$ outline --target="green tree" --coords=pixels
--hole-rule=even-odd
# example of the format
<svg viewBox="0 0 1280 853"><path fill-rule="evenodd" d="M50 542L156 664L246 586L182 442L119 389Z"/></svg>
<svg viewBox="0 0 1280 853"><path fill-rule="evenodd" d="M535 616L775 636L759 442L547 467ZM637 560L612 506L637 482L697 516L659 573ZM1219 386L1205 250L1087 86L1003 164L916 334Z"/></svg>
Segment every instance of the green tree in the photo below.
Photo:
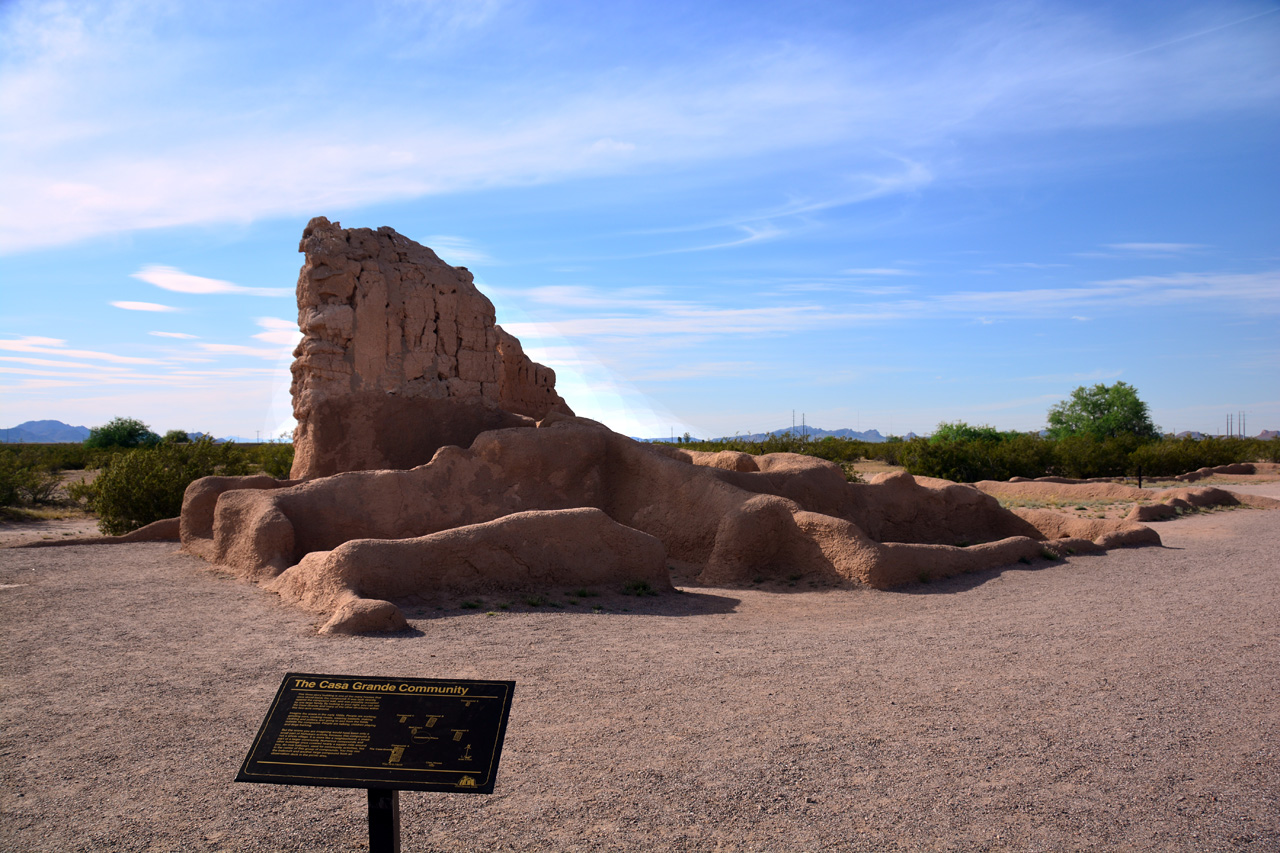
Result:
<svg viewBox="0 0 1280 853"><path fill-rule="evenodd" d="M1091 387L1081 386L1073 391L1071 397L1054 405L1048 412L1049 435L1056 439L1074 436L1090 436L1100 440L1122 436L1134 436L1140 439L1154 439L1160 436L1158 429L1151 421L1147 404L1140 399L1135 388L1123 382L1112 385L1097 384Z"/></svg>
<svg viewBox="0 0 1280 853"><path fill-rule="evenodd" d="M186 431L179 429L174 429L166 432L162 439L163 442L168 444L181 443L186 443L190 442L190 438Z"/></svg>
<svg viewBox="0 0 1280 853"><path fill-rule="evenodd" d="M161 438L150 430L149 426L140 420L132 418L116 417L103 426L93 428L84 443L86 447L103 449L112 447L131 448L158 444Z"/></svg>

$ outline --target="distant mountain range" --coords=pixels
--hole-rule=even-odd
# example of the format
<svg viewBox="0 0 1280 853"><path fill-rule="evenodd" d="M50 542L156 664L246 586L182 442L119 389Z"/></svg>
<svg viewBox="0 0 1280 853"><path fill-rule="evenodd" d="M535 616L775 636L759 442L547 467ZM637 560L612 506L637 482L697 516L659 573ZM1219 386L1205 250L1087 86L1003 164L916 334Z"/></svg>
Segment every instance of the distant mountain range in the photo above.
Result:
<svg viewBox="0 0 1280 853"><path fill-rule="evenodd" d="M812 440L819 440L826 437L832 437L863 441L870 443L883 443L888 439L876 430L858 431L846 428L834 430L827 430L810 426L796 426L783 428L764 433L741 434L708 439L693 438L694 441L706 441L737 440L755 442L761 442L771 437L781 437L792 435L799 437L807 436ZM672 437L665 436L638 440L649 442L670 442ZM915 438L917 434L910 432L903 437L907 439Z"/></svg>
<svg viewBox="0 0 1280 853"><path fill-rule="evenodd" d="M0 428L0 443L80 443L89 437L91 430L84 426L72 426L56 420L27 421L12 428ZM201 437L203 433L188 433L188 437L193 441ZM240 442L238 436L230 439L215 439L219 443L230 440Z"/></svg>
<svg viewBox="0 0 1280 853"><path fill-rule="evenodd" d="M863 441L870 443L881 443L888 439L875 429L864 431L858 431L846 428L834 430L827 430L811 426L782 428L765 433L758 433L747 435L740 435L732 437L742 440L759 442L771 437L783 437L791 435L798 437L808 437L813 440L817 440L827 437L832 437ZM915 438L915 433L908 433L905 438Z"/></svg>
<svg viewBox="0 0 1280 853"><path fill-rule="evenodd" d="M0 440L4 443L81 443L90 436L90 429L84 426L72 426L56 420L27 421L12 428L0 429Z"/></svg>
<svg viewBox="0 0 1280 853"><path fill-rule="evenodd" d="M89 437L90 429L84 426L72 426L56 420L26 421L12 428L0 428L0 443L80 443ZM789 435L808 436L815 441L829 436L880 444L888 439L876 430L858 431L846 428L834 430L827 430L810 426L781 428L770 432L731 436L707 440L728 440L735 439L756 442L763 441L772 436L780 437ZM1177 438L1188 437L1197 439L1210 437L1195 431L1185 431L1177 434ZM1265 440L1280 437L1280 431L1264 430L1256 437ZM233 436L216 441L234 441L238 443L255 443L247 439ZM669 436L637 440L651 442L671 441ZM903 438L909 439L917 437L915 433L909 431ZM194 441L201 433L187 433Z"/></svg>

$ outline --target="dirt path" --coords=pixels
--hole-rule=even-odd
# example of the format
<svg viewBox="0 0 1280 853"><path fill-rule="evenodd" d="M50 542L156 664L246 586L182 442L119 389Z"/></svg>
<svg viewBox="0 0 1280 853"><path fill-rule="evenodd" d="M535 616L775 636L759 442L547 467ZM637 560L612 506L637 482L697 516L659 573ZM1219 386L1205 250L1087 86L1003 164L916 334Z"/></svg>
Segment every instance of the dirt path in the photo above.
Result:
<svg viewBox="0 0 1280 853"><path fill-rule="evenodd" d="M284 671L515 679L516 695L497 791L492 797L402 793L404 851L555 850L1280 850L1280 512L1239 510L1191 516L1157 526L1167 545L983 573L888 593L855 589L699 590L657 598L602 597L548 611L424 611L409 636L318 638L311 619L254 587L223 577L164 543L0 551L0 849L30 851L354 851L366 847L363 791L239 784L231 782ZM1257 490L1280 498L1280 483Z"/></svg>

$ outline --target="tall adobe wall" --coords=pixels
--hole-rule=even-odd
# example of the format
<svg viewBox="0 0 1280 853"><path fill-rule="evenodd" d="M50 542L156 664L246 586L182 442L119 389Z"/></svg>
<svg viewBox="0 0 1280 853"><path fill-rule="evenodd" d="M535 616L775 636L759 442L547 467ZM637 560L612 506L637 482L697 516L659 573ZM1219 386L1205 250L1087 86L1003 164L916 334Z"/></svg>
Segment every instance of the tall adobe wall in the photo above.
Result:
<svg viewBox="0 0 1280 853"><path fill-rule="evenodd" d="M309 479L354 470L405 469L424 464L444 445L468 446L481 431L528 425L552 412L573 413L555 391L555 373L526 357L517 339L496 325L493 304L476 289L466 268L447 265L432 251L390 229L344 229L320 216L307 225L298 249L306 255L297 286L299 324L304 336L294 353L292 395L296 420L293 479Z"/></svg>

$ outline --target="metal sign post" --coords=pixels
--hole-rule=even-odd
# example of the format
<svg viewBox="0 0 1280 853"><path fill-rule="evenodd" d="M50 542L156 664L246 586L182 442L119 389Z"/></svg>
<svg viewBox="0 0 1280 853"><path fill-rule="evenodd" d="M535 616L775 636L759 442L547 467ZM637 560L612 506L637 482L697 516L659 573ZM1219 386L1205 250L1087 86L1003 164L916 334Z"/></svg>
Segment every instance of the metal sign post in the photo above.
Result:
<svg viewBox="0 0 1280 853"><path fill-rule="evenodd" d="M370 853L401 853L400 842L400 820L398 790L393 789L372 788L368 790L368 810Z"/></svg>

